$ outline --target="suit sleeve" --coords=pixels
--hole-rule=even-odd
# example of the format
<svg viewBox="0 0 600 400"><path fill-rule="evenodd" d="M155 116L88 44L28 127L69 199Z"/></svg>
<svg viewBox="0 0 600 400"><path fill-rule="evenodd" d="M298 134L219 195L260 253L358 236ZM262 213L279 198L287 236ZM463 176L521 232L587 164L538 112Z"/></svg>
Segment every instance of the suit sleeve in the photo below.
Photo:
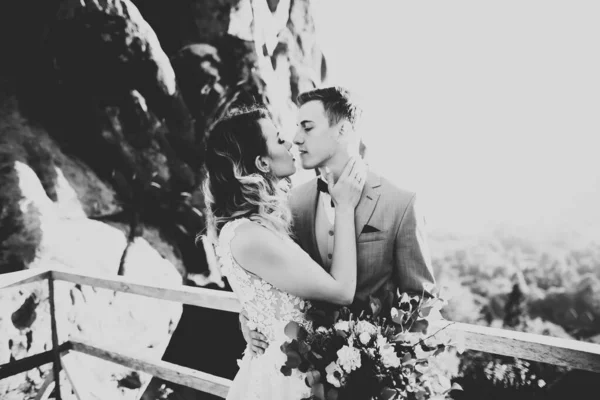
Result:
<svg viewBox="0 0 600 400"><path fill-rule="evenodd" d="M425 228L425 221L417 201L417 196L413 195L403 215L399 224L395 239L394 258L394 280L401 292L407 292L415 294L420 294L424 292L430 294L430 287L436 283L434 277Z"/></svg>

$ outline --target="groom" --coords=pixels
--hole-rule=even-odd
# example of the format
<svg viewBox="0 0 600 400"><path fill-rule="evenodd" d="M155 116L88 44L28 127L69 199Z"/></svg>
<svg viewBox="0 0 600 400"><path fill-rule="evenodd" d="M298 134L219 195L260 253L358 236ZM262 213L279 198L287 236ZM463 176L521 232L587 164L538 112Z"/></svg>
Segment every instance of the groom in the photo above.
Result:
<svg viewBox="0 0 600 400"><path fill-rule="evenodd" d="M402 292L421 294L429 292L435 283L427 245L423 219L414 193L398 188L374 171L369 171L360 201L355 211L355 224L357 244L357 286L354 305L365 305L371 297L382 299L389 293L395 293L397 287ZM358 155L361 141L356 129L362 111L353 101L348 91L340 87L328 87L299 94L298 130L293 141L298 147L303 169L331 170L334 181L338 179L350 157ZM328 185L321 176L292 189L290 201L293 217L293 231L300 246L318 263L328 271L331 267L333 254L335 214L330 196L327 192ZM248 330L244 316L240 313L240 320L245 339L250 342L253 353L262 353L266 347L266 338L258 332Z"/></svg>

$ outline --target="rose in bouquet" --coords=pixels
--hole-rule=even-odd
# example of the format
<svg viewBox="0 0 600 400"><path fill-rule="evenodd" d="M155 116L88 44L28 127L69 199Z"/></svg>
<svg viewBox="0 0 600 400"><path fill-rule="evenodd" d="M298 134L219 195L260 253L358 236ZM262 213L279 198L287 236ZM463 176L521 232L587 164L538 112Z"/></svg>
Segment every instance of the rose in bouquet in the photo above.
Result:
<svg viewBox="0 0 600 400"><path fill-rule="evenodd" d="M442 318L439 311L446 301L436 293L431 297L397 292L396 300L388 313L382 314L381 302L376 298L371 298L368 309L356 315L344 306L331 316L318 309L310 309L307 314L313 321L313 328L310 332L293 321L286 326L286 333L291 340L282 345L281 350L287 355L287 361L280 371L287 376L293 369L297 369L306 374L306 382L312 392L311 400L334 400L357 399L372 400L413 399L418 400L446 398L451 390L461 388L456 385L452 386L449 379L439 370L430 366L431 359L454 346L452 339L444 334L443 328L431 333L431 323Z"/></svg>

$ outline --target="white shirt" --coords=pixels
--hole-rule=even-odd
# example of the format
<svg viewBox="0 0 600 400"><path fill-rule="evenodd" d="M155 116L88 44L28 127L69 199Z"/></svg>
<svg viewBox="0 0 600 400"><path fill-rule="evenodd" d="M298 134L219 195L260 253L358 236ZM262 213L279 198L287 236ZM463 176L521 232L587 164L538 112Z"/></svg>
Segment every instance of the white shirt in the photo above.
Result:
<svg viewBox="0 0 600 400"><path fill-rule="evenodd" d="M319 196L317 206L315 218L315 231L318 248L324 268L330 268L332 264L334 241L334 233L335 211L334 207L331 206L331 196L327 193L319 192Z"/></svg>
<svg viewBox="0 0 600 400"><path fill-rule="evenodd" d="M320 192L319 195L319 199L322 203L323 208L329 221L331 225L335 225L335 208L331 206L332 200L330 194L322 192ZM327 183L326 178L322 177L317 178L320 179Z"/></svg>

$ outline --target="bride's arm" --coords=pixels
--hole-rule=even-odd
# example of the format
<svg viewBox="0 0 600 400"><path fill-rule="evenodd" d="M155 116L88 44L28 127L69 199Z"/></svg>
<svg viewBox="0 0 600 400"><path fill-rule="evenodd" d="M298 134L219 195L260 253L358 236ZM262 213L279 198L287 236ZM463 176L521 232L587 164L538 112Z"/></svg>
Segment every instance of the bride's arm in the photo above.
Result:
<svg viewBox="0 0 600 400"><path fill-rule="evenodd" d="M334 246L331 275L315 262L300 248L281 239L271 231L255 223L244 224L239 227L231 244L232 255L241 267L257 275L279 289L302 298L312 300L320 300L337 304L352 304L356 289L357 273L356 246L354 216L354 210L359 200L364 185L365 171L351 161L346 167L335 186L330 184L330 191L335 202L336 220L334 230Z"/></svg>
<svg viewBox="0 0 600 400"><path fill-rule="evenodd" d="M308 300L321 300L337 304L350 304L353 300L356 288L356 246L354 228L354 212L336 211L335 242L331 275L315 262L303 251L298 247L281 239L271 231L255 223L246 223L237 228L236 235L231 244L232 255L240 266L265 280L281 290Z"/></svg>

